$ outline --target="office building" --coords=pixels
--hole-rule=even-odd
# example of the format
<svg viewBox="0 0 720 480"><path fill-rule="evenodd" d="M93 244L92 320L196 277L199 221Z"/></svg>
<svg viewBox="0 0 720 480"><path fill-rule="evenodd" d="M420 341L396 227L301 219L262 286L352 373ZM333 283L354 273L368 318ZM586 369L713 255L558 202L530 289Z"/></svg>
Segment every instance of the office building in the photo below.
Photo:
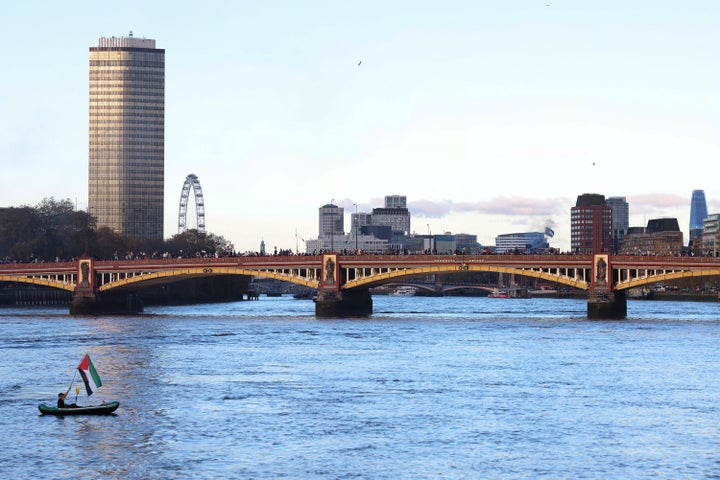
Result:
<svg viewBox="0 0 720 480"><path fill-rule="evenodd" d="M328 239L330 248L334 250L336 247L335 242L335 238L344 236L344 209L331 203L323 206L319 209L319 239Z"/></svg>
<svg viewBox="0 0 720 480"><path fill-rule="evenodd" d="M337 236L332 236L332 243L330 237L323 237L316 239L308 239L306 242L306 253L311 254L317 254L322 251L349 252L356 252L355 244L357 246L357 250L363 253L372 253L381 254L389 251L389 246L387 240L376 238L376 236L360 234L356 236L351 234L342 234Z"/></svg>
<svg viewBox="0 0 720 480"><path fill-rule="evenodd" d="M462 253L467 254L474 254L480 252L481 246L477 240L477 235L471 234L460 233L455 235L456 241L456 246L458 250Z"/></svg>
<svg viewBox="0 0 720 480"><path fill-rule="evenodd" d="M631 255L668 255L673 256L680 255L683 250L683 236L676 218L660 218L650 220L645 228L634 227L629 229L627 233L620 253Z"/></svg>
<svg viewBox="0 0 720 480"><path fill-rule="evenodd" d="M577 254L611 253L613 247L612 234L612 211L610 206L606 203L604 195L598 194L583 194L577 197L576 206L571 208L571 252Z"/></svg>
<svg viewBox="0 0 720 480"><path fill-rule="evenodd" d="M433 235L432 240L433 252L440 254L452 254L456 252L457 248L456 237L448 231L443 234L439 234Z"/></svg>
<svg viewBox="0 0 720 480"><path fill-rule="evenodd" d="M710 214L705 218L702 239L702 252L698 252L705 256L718 256L718 252L720 252L720 214Z"/></svg>
<svg viewBox="0 0 720 480"><path fill-rule="evenodd" d="M689 245L692 246L696 240L702 240L704 224L703 225L704 220L708 215L707 206L704 191L702 190L695 190L692 192L689 228Z"/></svg>
<svg viewBox="0 0 720 480"><path fill-rule="evenodd" d="M155 47L155 40L132 37L132 31L128 37L100 38L97 47L89 48L89 188L88 213L97 219L98 226L107 226L120 233L137 239L162 239L164 227L164 111L165 51Z"/></svg>
<svg viewBox="0 0 720 480"><path fill-rule="evenodd" d="M523 233L502 234L495 237L496 245L495 252L499 254L514 253L543 253L547 251L549 245L543 232L527 232Z"/></svg>
<svg viewBox="0 0 720 480"><path fill-rule="evenodd" d="M370 213L362 212L351 214L351 234L360 233L363 228L372 225L372 216Z"/></svg>
<svg viewBox="0 0 720 480"><path fill-rule="evenodd" d="M407 208L406 196L396 195L389 195L385 197L385 208Z"/></svg>
<svg viewBox="0 0 720 480"><path fill-rule="evenodd" d="M613 249L613 253L617 253L621 250L625 234L626 234L629 227L629 205L626 200L626 197L609 197L606 202L610 206L612 214L612 227Z"/></svg>
<svg viewBox="0 0 720 480"><path fill-rule="evenodd" d="M385 253L388 249L388 240L376 237L365 232L366 226L362 226L356 231L352 231L348 234L344 234L344 209L331 203L320 207L319 212L319 234L317 239L310 239L306 241L306 253L316 254L322 251L351 252L358 250L369 253ZM360 213L361 219L365 214Z"/></svg>
<svg viewBox="0 0 720 480"><path fill-rule="evenodd" d="M399 252L403 250L406 237L410 229L410 213L406 206L406 197L398 195L385 196L385 208L373 208L372 213L356 212L351 214L351 230L347 236L344 232L344 209L337 206L332 203L325 205L319 209L319 230L317 240L306 240L306 251L310 252L324 250L347 251L361 250L367 252L375 252L379 253L389 251Z"/></svg>
<svg viewBox="0 0 720 480"><path fill-rule="evenodd" d="M406 208L404 212L399 209L373 209L372 216L372 227L389 227L392 233L391 238L391 243L396 244L402 244L409 233L409 213Z"/></svg>
<svg viewBox="0 0 720 480"><path fill-rule="evenodd" d="M410 213L406 206L397 206L405 203L405 197L400 197L403 201L398 201L396 196L385 197L385 208L374 208L372 211L371 224L377 226L390 226L395 237L400 237L408 235L410 231Z"/></svg>

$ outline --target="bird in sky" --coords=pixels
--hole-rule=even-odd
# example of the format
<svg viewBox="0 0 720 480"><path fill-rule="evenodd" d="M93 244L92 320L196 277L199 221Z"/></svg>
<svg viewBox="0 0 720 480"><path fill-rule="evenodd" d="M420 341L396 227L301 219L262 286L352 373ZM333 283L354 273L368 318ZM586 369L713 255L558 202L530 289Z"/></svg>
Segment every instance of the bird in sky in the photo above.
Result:
<svg viewBox="0 0 720 480"><path fill-rule="evenodd" d="M360 66L362 62L363 61L359 61L358 66Z"/></svg>

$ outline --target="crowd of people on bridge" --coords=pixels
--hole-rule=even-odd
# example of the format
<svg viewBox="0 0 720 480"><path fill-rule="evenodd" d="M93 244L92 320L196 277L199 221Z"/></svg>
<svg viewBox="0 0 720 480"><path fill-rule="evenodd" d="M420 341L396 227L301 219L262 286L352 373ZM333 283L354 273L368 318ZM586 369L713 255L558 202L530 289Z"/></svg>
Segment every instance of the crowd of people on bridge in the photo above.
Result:
<svg viewBox="0 0 720 480"><path fill-rule="evenodd" d="M270 253L253 252L249 251L240 253L232 251L211 251L201 250L194 253L188 253L181 250L174 252L165 251L161 253L156 251L149 254L143 251L136 252L132 251L121 253L116 251L110 258L93 257L97 260L136 260L159 259L204 258L251 257L290 256L315 256L333 253L340 256L403 255L462 255L466 256L493 255L576 255L571 252L562 252L557 249L552 248L542 251L529 253L519 249L503 252L494 252L488 247L475 252L467 253L461 250L457 250L450 252L439 252L435 250L426 250L418 252L413 252L406 249L390 249L383 252L368 252L361 250L354 250L342 249L338 251L324 250L315 250L309 253L294 252L290 249L275 249ZM68 258L59 258L45 259L32 255L26 258L17 259L6 255L0 258L0 264L25 263L74 262L78 261L78 257ZM638 256L671 256L676 257L697 256L690 252L683 252L671 255L662 255L649 252L639 252L629 255ZM717 252L708 251L703 257L712 257L719 256Z"/></svg>

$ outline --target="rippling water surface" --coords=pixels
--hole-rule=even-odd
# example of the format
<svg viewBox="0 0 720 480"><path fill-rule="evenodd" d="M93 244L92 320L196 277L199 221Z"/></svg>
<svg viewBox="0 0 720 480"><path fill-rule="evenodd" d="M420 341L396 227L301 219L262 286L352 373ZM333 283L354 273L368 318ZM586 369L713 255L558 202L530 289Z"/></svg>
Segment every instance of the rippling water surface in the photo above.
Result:
<svg viewBox="0 0 720 480"><path fill-rule="evenodd" d="M185 307L150 307L138 317L70 317L64 309L0 309L0 426L4 439L0 455L1 478L114 478L118 479L221 478L357 478L386 479L459 478L720 478L720 303L630 301L628 321L587 321L585 300L389 297L375 296L373 317L362 319L317 320L312 301L262 297L259 301ZM105 385L89 400L81 395L79 404L120 400L116 416L57 418L39 415L37 404L53 402L72 382L76 365L89 352Z"/></svg>

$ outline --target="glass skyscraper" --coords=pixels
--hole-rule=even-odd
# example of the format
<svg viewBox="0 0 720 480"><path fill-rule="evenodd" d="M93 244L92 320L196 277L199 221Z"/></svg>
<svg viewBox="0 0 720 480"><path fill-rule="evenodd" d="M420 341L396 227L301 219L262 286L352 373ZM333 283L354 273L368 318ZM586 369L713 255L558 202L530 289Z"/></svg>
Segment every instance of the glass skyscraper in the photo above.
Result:
<svg viewBox="0 0 720 480"><path fill-rule="evenodd" d="M627 233L629 226L629 205L626 200L626 197L609 197L605 202L611 207L612 213L612 226L613 248L613 253L617 253L621 250L625 234Z"/></svg>
<svg viewBox="0 0 720 480"><path fill-rule="evenodd" d="M708 217L707 206L704 191L702 190L696 190L692 191L689 229L689 240L690 244L694 244L696 240L702 240L703 232L703 226L704 220Z"/></svg>
<svg viewBox="0 0 720 480"><path fill-rule="evenodd" d="M99 38L98 47L89 47L89 187L88 213L97 219L98 226L107 226L122 234L139 239L163 239L164 189L164 112L165 50L155 48L155 40L133 37L131 31L128 37Z"/></svg>

